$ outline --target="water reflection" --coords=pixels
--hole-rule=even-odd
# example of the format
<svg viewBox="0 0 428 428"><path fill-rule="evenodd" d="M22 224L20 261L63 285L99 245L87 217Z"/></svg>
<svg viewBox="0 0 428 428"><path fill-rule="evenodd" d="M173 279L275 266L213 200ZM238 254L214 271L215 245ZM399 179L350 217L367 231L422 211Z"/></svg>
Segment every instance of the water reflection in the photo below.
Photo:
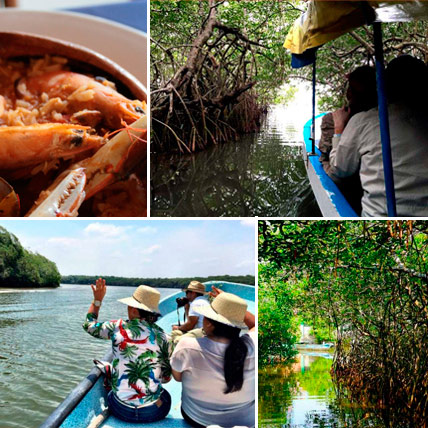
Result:
<svg viewBox="0 0 428 428"><path fill-rule="evenodd" d="M320 216L307 177L301 154L301 138L302 130L287 121L286 109L277 106L269 113L260 133L243 136L239 142L219 145L197 154L183 156L151 155L151 216L157 216Z"/></svg>
<svg viewBox="0 0 428 428"><path fill-rule="evenodd" d="M325 355L317 356L307 353L300 353L293 364L281 364L259 370L259 427L304 428L356 428L373 427L380 428L384 426L370 414L338 396L333 382L330 375L330 371L332 363L332 355Z"/></svg>

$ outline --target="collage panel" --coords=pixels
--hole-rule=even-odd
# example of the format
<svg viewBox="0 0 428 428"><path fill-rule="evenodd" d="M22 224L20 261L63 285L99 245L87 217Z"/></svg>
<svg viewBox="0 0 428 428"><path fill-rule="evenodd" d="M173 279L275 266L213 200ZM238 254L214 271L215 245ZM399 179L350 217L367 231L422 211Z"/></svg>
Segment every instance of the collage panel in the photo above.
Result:
<svg viewBox="0 0 428 428"><path fill-rule="evenodd" d="M0 369L0 428L124 428L128 427L287 428L428 428L428 294L427 289L428 179L428 0L386 1L274 0L0 0Z"/></svg>
<svg viewBox="0 0 428 428"><path fill-rule="evenodd" d="M258 335L259 341L258 426L296 428L343 427L425 427L427 422L428 400L428 316L427 262L428 246L428 220L368 221L307 221L259 221Z"/></svg>
<svg viewBox="0 0 428 428"><path fill-rule="evenodd" d="M70 428L97 427L111 428L126 427L255 426L256 351L255 222L242 221L172 220L76 220L75 221L29 220L0 220L0 424L2 428L66 427Z"/></svg>
<svg viewBox="0 0 428 428"><path fill-rule="evenodd" d="M147 27L147 0L127 1L95 0L16 0L0 2L0 138L2 142L0 152L0 216L62 217L66 216L103 217L147 217L147 68L148 64Z"/></svg>
<svg viewBox="0 0 428 428"><path fill-rule="evenodd" d="M159 1L150 1L151 37L150 66L152 117L151 140L151 216L354 217L422 217L428 215L427 136L427 33L428 3L417 1L396 2L306 1Z"/></svg>

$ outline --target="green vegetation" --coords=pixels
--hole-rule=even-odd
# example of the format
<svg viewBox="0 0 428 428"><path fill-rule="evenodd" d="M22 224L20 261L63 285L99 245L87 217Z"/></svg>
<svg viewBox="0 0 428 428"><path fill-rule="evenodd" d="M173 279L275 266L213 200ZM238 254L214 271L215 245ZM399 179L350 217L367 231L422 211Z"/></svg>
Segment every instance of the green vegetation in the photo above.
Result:
<svg viewBox="0 0 428 428"><path fill-rule="evenodd" d="M61 277L61 283L70 284L93 284L96 278L100 277L104 278L108 286L129 286L136 287L142 284L158 288L174 288L181 289L186 287L190 281L195 280L202 282L213 281L225 281L246 284L255 286L255 277L250 275L242 276L233 276L227 275L203 277L181 278L128 278L112 276L101 276L69 275Z"/></svg>
<svg viewBox="0 0 428 428"><path fill-rule="evenodd" d="M283 47L286 36L294 22L306 9L308 2L295 0L289 1L180 1L150 1L151 13L151 64L152 151L157 152L167 151L190 152L201 150L210 145L233 140L237 134L256 131L266 105L276 102L287 102L293 95L293 90L281 94L281 88L295 78L305 81L311 80L312 67L305 67L296 70L291 68L291 56ZM317 53L317 89L320 108L324 110L340 107L345 103L346 75L360 65L374 64L373 32L370 26L365 26L324 45ZM423 21L407 23L394 23L383 26L385 59L389 61L399 55L409 53L424 60L428 57L427 34L428 24Z"/></svg>
<svg viewBox="0 0 428 428"><path fill-rule="evenodd" d="M17 237L7 231L7 230L0 226L0 287L58 287L60 284L60 275L55 263L49 260L42 255L33 253L23 248Z"/></svg>
<svg viewBox="0 0 428 428"><path fill-rule="evenodd" d="M289 59L282 45L293 20L299 16L301 11L295 7L299 2L260 1L222 1L209 0L205 1L151 1L151 88L152 134L151 149L156 152L167 151L193 152L214 144L233 140L237 134L257 131L266 105L275 99L278 91L286 79L289 71Z"/></svg>
<svg viewBox="0 0 428 428"><path fill-rule="evenodd" d="M296 323L303 322L318 328L320 336L333 334L336 339L335 359L332 372L339 393L358 403L360 407L374 407L386 427L426 427L428 412L428 271L428 221L271 221L259 222L260 306L274 308L274 315L266 317L264 312L259 315L259 333L261 337L269 336L272 343L280 342L282 347L290 348L296 339ZM273 354L275 348L261 347L259 355L262 362L274 361L282 353ZM285 357L291 358L291 352Z"/></svg>

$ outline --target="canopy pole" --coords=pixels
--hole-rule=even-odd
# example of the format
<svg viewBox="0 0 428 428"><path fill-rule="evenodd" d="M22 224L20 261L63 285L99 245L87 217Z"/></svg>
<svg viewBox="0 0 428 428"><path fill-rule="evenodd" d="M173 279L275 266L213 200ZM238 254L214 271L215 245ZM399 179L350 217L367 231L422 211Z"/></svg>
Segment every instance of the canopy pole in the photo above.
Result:
<svg viewBox="0 0 428 428"><path fill-rule="evenodd" d="M312 150L310 154L311 155L316 155L315 148L315 115L316 93L316 61L314 61L312 65L312 117L311 136L312 146Z"/></svg>
<svg viewBox="0 0 428 428"><path fill-rule="evenodd" d="M385 87L384 58L383 53L382 30L380 22L374 22L373 24L376 68L378 103L380 127L384 173L385 187L387 203L387 209L388 217L396 217L396 204L394 182L390 137L388 109Z"/></svg>

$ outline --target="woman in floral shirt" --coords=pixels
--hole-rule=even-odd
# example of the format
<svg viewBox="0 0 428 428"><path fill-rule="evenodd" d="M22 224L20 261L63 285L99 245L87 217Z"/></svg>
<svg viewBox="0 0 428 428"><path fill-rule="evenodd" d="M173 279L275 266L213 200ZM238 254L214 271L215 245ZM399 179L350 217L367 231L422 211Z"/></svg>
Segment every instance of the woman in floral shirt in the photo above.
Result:
<svg viewBox="0 0 428 428"><path fill-rule="evenodd" d="M89 308L86 321L82 326L88 333L95 337L112 341L113 359L111 364L112 376L112 389L108 396L109 409L115 416L128 422L152 422L165 418L171 408L171 396L160 384L170 381L171 369L169 361L171 350L168 337L160 327L155 323L160 315L158 307L160 297L160 293L153 288L142 285L137 288L132 297L118 300L128 306L128 314L129 320L118 320L103 322L97 322L99 309L106 292L105 280L101 279L96 280L96 285L91 285L94 295L94 300Z"/></svg>

